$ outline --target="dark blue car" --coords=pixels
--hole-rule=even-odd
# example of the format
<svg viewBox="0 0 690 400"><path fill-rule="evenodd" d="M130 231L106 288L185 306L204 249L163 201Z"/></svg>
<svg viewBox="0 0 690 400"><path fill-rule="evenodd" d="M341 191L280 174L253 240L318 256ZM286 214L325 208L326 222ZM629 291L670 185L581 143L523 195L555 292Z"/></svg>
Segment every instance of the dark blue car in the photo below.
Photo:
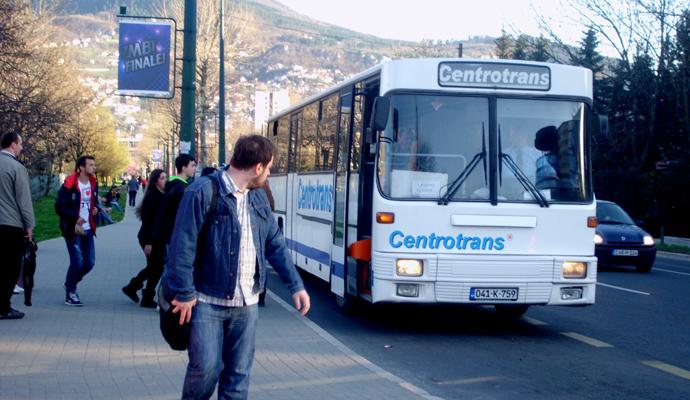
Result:
<svg viewBox="0 0 690 400"><path fill-rule="evenodd" d="M597 217L599 222L595 236L595 254L598 259L598 266L635 266L638 272L649 272L653 265L656 254L656 247L653 237L635 224L631 217L617 204L609 201L598 200L597 205Z"/></svg>

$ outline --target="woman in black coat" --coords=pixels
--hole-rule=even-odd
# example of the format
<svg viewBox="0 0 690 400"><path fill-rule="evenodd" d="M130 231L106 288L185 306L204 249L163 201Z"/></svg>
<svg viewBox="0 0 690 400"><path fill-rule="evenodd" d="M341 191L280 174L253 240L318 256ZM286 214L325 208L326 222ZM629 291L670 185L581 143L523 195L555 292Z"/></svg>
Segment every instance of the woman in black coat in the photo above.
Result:
<svg viewBox="0 0 690 400"><path fill-rule="evenodd" d="M139 242L146 256L147 264L135 277L131 279L130 283L122 288L122 292L135 302L139 302L138 290L142 289L146 280L146 288L142 290L141 307L156 308L157 304L154 300L156 288L162 274L164 266L163 248L159 245L154 245L153 230L158 210L162 200L167 177L166 173L160 169L155 169L150 175L146 191L141 206L137 210L137 214L142 221L138 236Z"/></svg>

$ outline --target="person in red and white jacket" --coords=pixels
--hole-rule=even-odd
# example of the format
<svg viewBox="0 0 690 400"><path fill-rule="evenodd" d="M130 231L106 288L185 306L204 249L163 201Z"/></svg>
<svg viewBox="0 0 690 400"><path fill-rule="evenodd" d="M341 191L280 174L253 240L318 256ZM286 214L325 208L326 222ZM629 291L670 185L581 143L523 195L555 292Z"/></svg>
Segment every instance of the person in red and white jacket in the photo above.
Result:
<svg viewBox="0 0 690 400"><path fill-rule="evenodd" d="M95 158L91 156L82 156L77 160L75 172L65 180L58 193L55 203L55 209L60 218L60 228L66 243L70 259L70 264L68 269L64 286L66 293L65 304L71 306L83 306L77 293L77 285L94 266L95 262L95 251L94 238L96 231L96 224L95 217L100 210L98 205L97 180L95 176L96 167Z"/></svg>

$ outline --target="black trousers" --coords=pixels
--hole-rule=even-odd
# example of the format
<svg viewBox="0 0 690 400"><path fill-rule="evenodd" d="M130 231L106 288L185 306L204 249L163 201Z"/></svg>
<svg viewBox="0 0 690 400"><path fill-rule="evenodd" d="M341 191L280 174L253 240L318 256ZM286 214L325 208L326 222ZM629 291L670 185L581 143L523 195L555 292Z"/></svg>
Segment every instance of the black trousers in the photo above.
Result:
<svg viewBox="0 0 690 400"><path fill-rule="evenodd" d="M4 314L10 311L11 298L21 270L21 259L23 254L25 241L23 229L15 227L0 225L0 313Z"/></svg>
<svg viewBox="0 0 690 400"><path fill-rule="evenodd" d="M153 245L151 254L146 257L147 263L146 267L141 270L130 282L130 284L138 289L144 287L144 282L146 282L146 287L142 293L142 297L151 299L155 296L156 288L164 269L164 249L162 245ZM144 245L140 243L143 250Z"/></svg>
<svg viewBox="0 0 690 400"><path fill-rule="evenodd" d="M133 207L136 205L136 201L137 191L129 191L129 205Z"/></svg>

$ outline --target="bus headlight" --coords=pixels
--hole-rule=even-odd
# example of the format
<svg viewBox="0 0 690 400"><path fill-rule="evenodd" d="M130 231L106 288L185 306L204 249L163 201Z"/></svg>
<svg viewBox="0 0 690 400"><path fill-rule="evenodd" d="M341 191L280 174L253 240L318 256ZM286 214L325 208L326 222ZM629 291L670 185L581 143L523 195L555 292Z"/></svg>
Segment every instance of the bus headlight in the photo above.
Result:
<svg viewBox="0 0 690 400"><path fill-rule="evenodd" d="M603 244L604 242L604 241L603 237L599 234L597 232L594 237L594 241L595 245Z"/></svg>
<svg viewBox="0 0 690 400"><path fill-rule="evenodd" d="M654 245L654 240L652 236L650 235L645 235L643 238L643 244L646 246L650 246Z"/></svg>
<svg viewBox="0 0 690 400"><path fill-rule="evenodd" d="M564 261L562 265L562 272L563 278L570 279L585 278L587 274L587 264L584 262L578 262Z"/></svg>
<svg viewBox="0 0 690 400"><path fill-rule="evenodd" d="M412 259L398 259L396 262L396 271L397 275L402 276L421 276L423 273L423 264L422 260Z"/></svg>

